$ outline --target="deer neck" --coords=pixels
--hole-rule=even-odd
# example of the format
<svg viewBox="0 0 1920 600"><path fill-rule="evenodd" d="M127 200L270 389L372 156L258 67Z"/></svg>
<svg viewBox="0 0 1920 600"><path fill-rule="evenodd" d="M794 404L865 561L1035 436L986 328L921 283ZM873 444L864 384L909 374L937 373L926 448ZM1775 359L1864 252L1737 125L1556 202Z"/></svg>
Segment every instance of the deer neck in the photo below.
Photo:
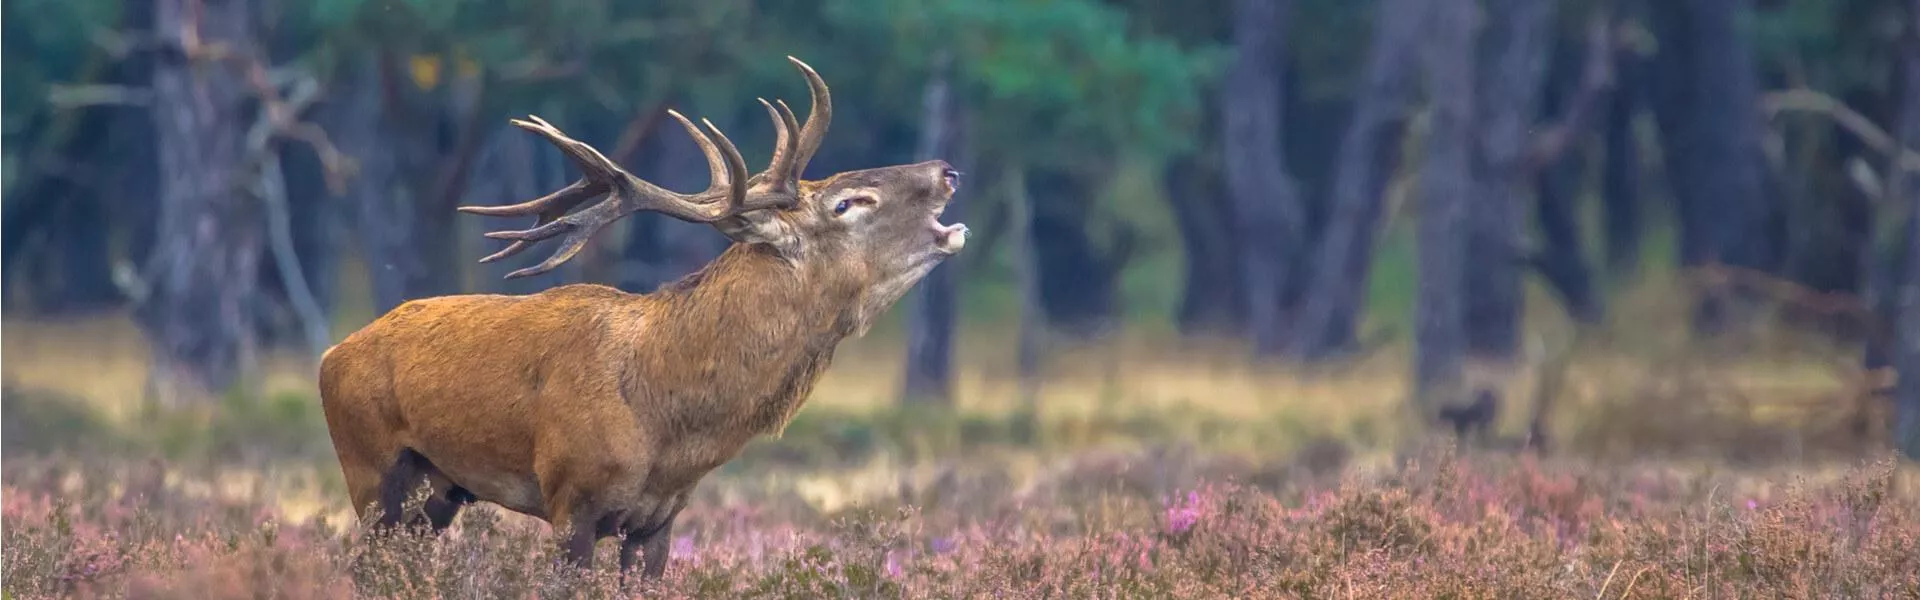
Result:
<svg viewBox="0 0 1920 600"><path fill-rule="evenodd" d="M640 364L651 367L632 383L678 399L660 408L679 412L677 421L705 435L733 433L746 437L776 432L794 415L826 369L839 342L864 329L862 290L843 274L779 256L762 248L737 243L701 270L646 297L645 331L638 332ZM633 399L657 396L641 390Z"/></svg>

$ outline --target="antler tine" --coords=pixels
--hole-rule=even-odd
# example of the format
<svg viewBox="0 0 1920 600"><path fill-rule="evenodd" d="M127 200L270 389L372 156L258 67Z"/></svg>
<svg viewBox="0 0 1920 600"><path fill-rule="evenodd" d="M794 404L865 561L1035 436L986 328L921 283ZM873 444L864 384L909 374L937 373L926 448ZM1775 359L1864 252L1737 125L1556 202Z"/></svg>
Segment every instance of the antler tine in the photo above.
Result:
<svg viewBox="0 0 1920 600"><path fill-rule="evenodd" d="M693 139L702 152L708 162L710 173L710 181L716 182L725 181L728 177L726 159L710 138L693 123L677 110L669 109L667 112L669 116L678 121Z"/></svg>
<svg viewBox="0 0 1920 600"><path fill-rule="evenodd" d="M460 206L455 209L460 212L490 216L516 216L530 214L563 214L580 203L606 192L605 186L595 184L586 178L582 178L564 188L536 199L516 204L496 206Z"/></svg>
<svg viewBox="0 0 1920 600"><path fill-rule="evenodd" d="M789 157L798 153L798 133L801 128L794 113L783 100L775 99L780 112L780 117L786 130L795 133L794 137L785 143ZM789 176L797 179L798 173L790 173Z"/></svg>
<svg viewBox="0 0 1920 600"><path fill-rule="evenodd" d="M749 177L744 159L737 148L723 132L708 119L703 118L702 122L718 141L718 145L724 154L729 177L726 187L726 200L723 210L704 219L708 222L736 214L745 209ZM713 184L716 188L722 184L717 178Z"/></svg>
<svg viewBox="0 0 1920 600"><path fill-rule="evenodd" d="M533 243L565 234L557 251L540 264L508 273L508 279L546 273L575 256L601 228L633 212L652 210L687 221L711 222L738 212L746 203L746 166L736 146L709 121L702 120L717 142L676 112L670 111L687 129L708 158L714 177L708 189L696 194L679 194L632 176L593 147L573 139L538 117L511 121L516 126L540 134L576 163L584 177L563 189L536 200L504 207L460 207L463 212L493 216L509 216L533 213L540 215L534 227L525 230L486 232L484 237L515 241L510 246L481 260L489 263L522 252ZM610 193L611 197L573 215L565 212L589 198Z"/></svg>
<svg viewBox="0 0 1920 600"><path fill-rule="evenodd" d="M773 154L766 169L752 176L749 181L750 186L744 210L753 210L788 207L798 199L797 180L793 175L793 162L798 153L797 143L799 128L790 110L782 101L777 108L763 98L758 98L759 102L766 108L774 126L776 139Z"/></svg>
<svg viewBox="0 0 1920 600"><path fill-rule="evenodd" d="M766 108L775 130L775 147L767 169L754 177L756 186L770 187L776 190L784 190L790 187L787 183L791 178L791 162L795 155L795 144L797 139L798 127L794 126L792 117L780 111L786 108L783 102L779 109L763 98L756 98Z"/></svg>
<svg viewBox="0 0 1920 600"><path fill-rule="evenodd" d="M828 86L815 70L804 62L792 56L788 56L789 61L795 65L807 80L811 93L813 105L807 120L799 135L798 149L793 168L793 177L797 179L803 176L805 169L820 145L829 127L832 117L832 103Z"/></svg>
<svg viewBox="0 0 1920 600"><path fill-rule="evenodd" d="M456 208L461 212L491 216L514 216L532 213L537 215L536 229L554 222L584 201L603 195L607 188L593 183L590 179L583 178L562 189L532 201L503 206L462 206ZM517 254L531 246L528 241L516 241L505 249L480 259L479 263L491 263Z"/></svg>

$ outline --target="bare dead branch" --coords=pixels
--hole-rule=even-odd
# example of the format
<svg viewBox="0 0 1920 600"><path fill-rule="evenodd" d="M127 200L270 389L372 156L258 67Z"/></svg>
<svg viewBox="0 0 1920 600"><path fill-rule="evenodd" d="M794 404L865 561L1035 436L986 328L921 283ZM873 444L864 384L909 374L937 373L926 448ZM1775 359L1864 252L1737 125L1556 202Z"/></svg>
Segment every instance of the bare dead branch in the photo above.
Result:
<svg viewBox="0 0 1920 600"><path fill-rule="evenodd" d="M141 87L106 84L55 84L50 86L46 97L49 103L60 109L72 109L99 106L148 106L152 101L152 91Z"/></svg>
<svg viewBox="0 0 1920 600"><path fill-rule="evenodd" d="M1616 38L1624 36L1625 32L1619 31L1609 2L1601 2L1589 22L1587 53L1581 86L1569 101L1565 112L1560 121L1544 128L1533 137L1527 159L1527 169L1534 172L1560 160L1587 126L1599 101L1615 87L1615 58Z"/></svg>
<svg viewBox="0 0 1920 600"><path fill-rule="evenodd" d="M1903 146L1891 135L1864 116L1830 95L1806 87L1766 93L1761 98L1761 108L1770 120L1784 112L1808 112L1828 117L1837 125L1856 136L1863 143L1890 158L1897 158L1902 173L1920 171L1920 153Z"/></svg>

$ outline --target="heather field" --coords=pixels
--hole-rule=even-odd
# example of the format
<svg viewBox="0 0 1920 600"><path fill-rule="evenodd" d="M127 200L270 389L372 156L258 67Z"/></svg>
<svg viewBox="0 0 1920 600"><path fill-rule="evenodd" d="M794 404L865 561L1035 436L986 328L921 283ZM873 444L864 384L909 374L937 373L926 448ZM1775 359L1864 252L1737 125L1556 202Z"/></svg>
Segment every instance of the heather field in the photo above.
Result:
<svg viewBox="0 0 1920 600"><path fill-rule="evenodd" d="M1556 376L1555 451L1545 457L1513 451L1511 438L1467 444L1414 435L1395 415L1404 357L1389 350L1338 373L1297 373L1247 367L1199 349L1125 343L1067 353L1047 379L1037 414L1015 409L1012 387L985 351L967 359L961 406L953 410L904 409L884 402L896 367L879 341L850 347L817 396L780 438L762 440L706 480L676 528L673 560L664 581L623 590L611 568L584 575L561 569L546 525L483 505L467 510L446 536L366 540L356 533L314 400L294 364L275 373L269 398L193 409L154 409L114 398L138 396L137 354L115 355L117 327L55 337L8 324L4 424L4 592L7 597L259 598L728 597L799 598L1920 598L1920 481L1913 466L1883 456L1873 435L1857 435L1840 409L1846 379L1804 359L1735 364L1675 360L1655 343L1625 353L1596 350ZM1541 385L1532 371L1513 376L1509 396L1524 399ZM1525 402L1502 418L1502 439L1525 430ZM599 565L613 564L616 543L601 543Z"/></svg>

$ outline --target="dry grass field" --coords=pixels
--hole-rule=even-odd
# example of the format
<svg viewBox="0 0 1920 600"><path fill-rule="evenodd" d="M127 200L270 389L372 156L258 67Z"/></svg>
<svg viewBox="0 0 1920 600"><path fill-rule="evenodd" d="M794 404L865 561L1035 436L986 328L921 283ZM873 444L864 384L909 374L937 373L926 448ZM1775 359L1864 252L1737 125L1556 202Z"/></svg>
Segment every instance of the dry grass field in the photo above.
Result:
<svg viewBox="0 0 1920 600"><path fill-rule="evenodd" d="M780 437L760 441L708 479L679 525L667 579L641 589L620 590L611 570L584 576L557 568L544 524L483 506L468 510L444 539L360 540L333 464L307 364L272 356L262 398L164 410L143 402L145 346L125 318L4 322L4 582L5 597L278 598L333 597L1128 597L1469 598L1920 597L1920 481L1913 466L1881 457L1880 406L1856 392L1862 379L1837 350L1796 335L1761 333L1732 342L1748 350L1737 360L1685 342L1676 317L1651 299L1626 298L1616 308L1617 322L1578 337L1551 316L1533 318L1528 359L1517 369L1473 375L1505 392L1498 441L1460 446L1422 435L1403 416L1405 344L1393 343L1338 371L1308 372L1247 364L1233 348L1140 335L1053 354L1034 414L1021 410L1004 337L983 333L964 339L958 405L950 410L897 406L898 341L889 330L847 344L809 405ZM1543 458L1503 449L1523 434L1534 397L1552 397L1552 453ZM601 565L611 564L614 543L601 544Z"/></svg>

